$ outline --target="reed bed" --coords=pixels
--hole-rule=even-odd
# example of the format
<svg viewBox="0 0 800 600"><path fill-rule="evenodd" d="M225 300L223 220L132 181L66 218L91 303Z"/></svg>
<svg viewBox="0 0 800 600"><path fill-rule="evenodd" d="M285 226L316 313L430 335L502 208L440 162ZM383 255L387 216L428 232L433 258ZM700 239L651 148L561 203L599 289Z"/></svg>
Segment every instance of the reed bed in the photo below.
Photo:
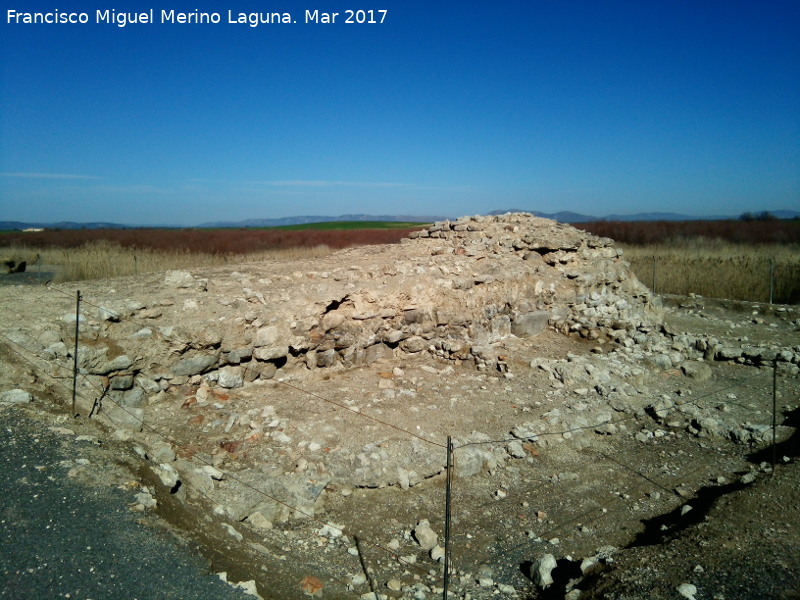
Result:
<svg viewBox="0 0 800 600"><path fill-rule="evenodd" d="M105 232L106 240L101 232L56 232L35 240L32 234L19 234L19 241L10 234L3 234L0 245L0 257L4 260L27 261L29 273L36 273L37 269L48 272L47 278L57 282L110 278L177 269L190 269L269 260L287 261L323 257L342 247L370 243L396 243L412 229L383 230L298 232L229 231L161 231L139 230ZM658 293L685 295L693 293L708 297L763 302L771 301L781 304L800 304L800 242L731 241L719 238L678 236L652 243L637 243L637 238L617 240L638 279ZM637 224L637 231L646 231L644 224Z"/></svg>
<svg viewBox="0 0 800 600"><path fill-rule="evenodd" d="M163 229L156 228L71 230L48 230L40 232L7 232L0 234L0 256L3 260L26 261L30 273L47 272L42 278L59 282L109 278L170 270L219 266L235 263L275 260L287 261L320 257L342 248L360 245L396 243L422 225L390 223L380 228L352 228L379 225L374 223L354 223L347 229L313 228L299 231L288 229Z"/></svg>
<svg viewBox="0 0 800 600"><path fill-rule="evenodd" d="M800 304L800 244L738 244L725 241L696 238L674 240L669 243L638 245L620 244L637 278L657 293L684 295L692 293L707 297L762 302L772 301L777 304Z"/></svg>
<svg viewBox="0 0 800 600"><path fill-rule="evenodd" d="M34 248L27 246L6 247L1 250L6 260L27 261L27 272L35 274L39 269L51 274L54 282L61 282L102 279L179 269L192 269L237 263L258 262L270 260L288 261L323 257L334 251L330 247L323 245L255 251L241 254L200 252L188 250L160 250L148 248L127 248L112 242L101 240L73 248Z"/></svg>

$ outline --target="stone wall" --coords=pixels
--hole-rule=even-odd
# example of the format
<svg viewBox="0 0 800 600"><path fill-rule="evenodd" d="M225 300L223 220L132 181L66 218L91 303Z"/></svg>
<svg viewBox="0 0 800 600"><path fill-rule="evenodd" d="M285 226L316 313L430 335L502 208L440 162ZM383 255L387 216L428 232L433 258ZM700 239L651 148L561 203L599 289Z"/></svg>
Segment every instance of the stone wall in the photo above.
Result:
<svg viewBox="0 0 800 600"><path fill-rule="evenodd" d="M660 323L661 312L647 289L637 281L612 240L591 235L569 226L523 213L500 216L477 216L437 223L393 247L376 247L373 254L360 249L359 260L324 271L299 272L254 280L236 271L219 278L197 277L187 272L167 272L157 303L130 299L102 304L96 319L111 324L107 332L115 337L114 350L102 344L86 348L80 364L92 374L113 377L111 391L123 404L135 407L145 402L140 392L132 392L134 374L151 380L135 389L151 391L186 382L191 376L213 372L219 386L231 388L286 372L298 376L317 369L361 367L403 353L427 353L443 359L472 363L479 370L503 369L493 345L510 336L532 338L550 328L569 335L611 339L626 346L639 342Z"/></svg>

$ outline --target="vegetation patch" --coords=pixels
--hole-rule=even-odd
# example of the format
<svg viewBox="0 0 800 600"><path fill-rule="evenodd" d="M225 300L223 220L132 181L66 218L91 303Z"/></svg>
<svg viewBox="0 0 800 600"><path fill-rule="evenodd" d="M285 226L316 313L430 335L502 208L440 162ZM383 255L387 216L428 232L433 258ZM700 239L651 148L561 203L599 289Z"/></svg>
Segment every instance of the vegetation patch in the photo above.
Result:
<svg viewBox="0 0 800 600"><path fill-rule="evenodd" d="M374 229L413 229L422 228L430 224L429 223L409 222L381 221L332 221L330 222L323 222L282 226L274 228L275 229L290 231L302 231L307 230L324 231L347 230Z"/></svg>

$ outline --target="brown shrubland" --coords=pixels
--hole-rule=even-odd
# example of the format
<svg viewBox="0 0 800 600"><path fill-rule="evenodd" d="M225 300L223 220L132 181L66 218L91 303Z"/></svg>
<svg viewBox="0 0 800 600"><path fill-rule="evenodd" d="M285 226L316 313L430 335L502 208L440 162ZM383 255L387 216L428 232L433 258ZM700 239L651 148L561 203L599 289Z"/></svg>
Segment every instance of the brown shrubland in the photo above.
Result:
<svg viewBox="0 0 800 600"><path fill-rule="evenodd" d="M187 269L246 262L310 259L328 254L334 250L356 245L397 243L414 228L398 229L310 230L298 231L247 229L180 229L137 229L57 230L38 232L11 232L0 235L0 257L27 261L29 272L34 273L43 265L46 270L52 270L55 282L109 278L175 269Z"/></svg>
<svg viewBox="0 0 800 600"><path fill-rule="evenodd" d="M28 261L28 271L35 272L38 264L56 265L56 282L105 278L176 269L186 269L256 261L312 259L342 248L355 245L397 243L414 228L398 229L306 230L298 231L249 229L183 230L162 229L71 230L0 234L0 258ZM774 303L800 303L800 221L601 222L579 224L579 228L614 239L622 248L638 279L659 293L687 295L693 293L709 297L765 302L770 299L770 284Z"/></svg>
<svg viewBox="0 0 800 600"><path fill-rule="evenodd" d="M772 302L782 304L800 304L800 246L735 244L723 241L698 238L679 244L654 244L641 246L622 244L626 258L640 281L658 293L685 295L692 293L708 297L763 302L770 301L770 285L772 285Z"/></svg>
<svg viewBox="0 0 800 600"><path fill-rule="evenodd" d="M600 236L611 238L621 243L639 245L662 244L672 244L681 245L682 241L700 238L708 240L722 240L737 244L762 245L771 245L800 244L800 220L776 220L738 220L663 221L600 221L576 224L576 227Z"/></svg>

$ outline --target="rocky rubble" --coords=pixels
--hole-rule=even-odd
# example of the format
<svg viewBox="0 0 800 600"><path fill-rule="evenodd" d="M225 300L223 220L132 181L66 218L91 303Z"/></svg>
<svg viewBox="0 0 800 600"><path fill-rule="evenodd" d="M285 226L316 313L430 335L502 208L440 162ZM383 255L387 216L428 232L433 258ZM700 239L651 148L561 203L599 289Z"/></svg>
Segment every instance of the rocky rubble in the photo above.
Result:
<svg viewBox="0 0 800 600"><path fill-rule="evenodd" d="M145 463L153 486L183 502L205 502L224 525L224 535L239 540L249 530L264 534L287 523L320 517L333 499L388 486L407 490L445 471L444 435L453 434L456 478L514 472L517 464L534 464L538 455L565 447L579 451L620 435L648 445L680 435L755 445L767 442L772 433L765 415L742 416L735 396L700 402L683 383L654 395L649 388L654 378L676 378L700 386L713 382L715 363L780 369L781 376L798 376L800 348L684 332L663 322L664 308L635 278L613 242L525 213L493 217L472 217L436 224L396 246L341 251L327 262L249 266L241 270L177 271L151 276L132 294L87 284L81 320L79 412L107 426L117 440L128 441ZM11 340L47 359L47 375L63 380L71 378L75 315L63 311L60 320L31 317L5 330ZM429 523L422 519L408 534L437 566L443 553ZM537 476L546 484L567 485L579 476L563 470ZM333 524L319 533L328 548L350 542ZM2 402L31 402L35 396L17 388L0 396ZM508 488L494 487L494 500L505 501ZM410 587L406 595L421 598L432 592ZM142 509L154 506L143 496ZM550 574L541 571L542 588ZM792 433L783 427L781 440Z"/></svg>
<svg viewBox="0 0 800 600"><path fill-rule="evenodd" d="M226 388L237 388L249 381L322 369L364 366L400 353L430 353L443 359L472 362L479 369L503 369L503 359L497 356L492 345L512 335L523 338L537 335L549 327L566 333L574 331L589 339L610 338L622 343L651 330L659 321L659 312L647 290L632 275L611 240L595 237L563 225L524 214L501 217L473 217L434 225L405 242L408 258L370 269L358 265L342 266L330 272L295 272L279 281L262 278L254 283L243 273L232 273L226 281L195 277L187 272L169 272L162 282L176 297L152 303L134 300L103 302L94 316L107 322L106 332L131 350L110 360L108 346L98 345L81 357L81 366L90 373L114 378L114 392L132 390L131 367L140 383L148 377L147 392L158 386L181 384L198 373ZM219 316L212 322L192 318L197 313L207 314L208 306L196 296L207 292ZM65 355L66 347L57 341L47 347L55 355ZM139 398L117 394L127 404L138 404ZM141 356L135 367L126 356L135 352ZM157 369L145 363L156 356L160 358ZM277 286L283 290L278 295L269 291ZM123 325L135 321L135 330Z"/></svg>

